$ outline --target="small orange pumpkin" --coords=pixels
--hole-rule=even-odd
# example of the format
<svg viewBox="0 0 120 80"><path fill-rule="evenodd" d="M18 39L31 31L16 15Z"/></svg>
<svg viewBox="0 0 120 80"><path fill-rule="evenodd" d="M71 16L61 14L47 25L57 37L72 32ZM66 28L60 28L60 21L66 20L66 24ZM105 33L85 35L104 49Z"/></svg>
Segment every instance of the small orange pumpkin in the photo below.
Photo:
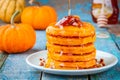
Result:
<svg viewBox="0 0 120 80"><path fill-rule="evenodd" d="M11 19L11 24L0 26L0 50L10 53L24 52L25 51L31 48L32 48L35 43L36 39L36 35L34 30L30 25L21 23L19 24L14 24L14 20L15 16L20 12L18 11L16 11L13 15Z"/></svg>
<svg viewBox="0 0 120 80"><path fill-rule="evenodd" d="M21 22L24 23L31 24L29 25L33 26L34 29L39 29L43 30L46 29L46 28L50 23L55 22L56 22L57 18L57 14L54 8L50 6L46 6L48 5L44 6L40 6L42 7L38 6L30 6L25 8L22 13L21 18Z"/></svg>

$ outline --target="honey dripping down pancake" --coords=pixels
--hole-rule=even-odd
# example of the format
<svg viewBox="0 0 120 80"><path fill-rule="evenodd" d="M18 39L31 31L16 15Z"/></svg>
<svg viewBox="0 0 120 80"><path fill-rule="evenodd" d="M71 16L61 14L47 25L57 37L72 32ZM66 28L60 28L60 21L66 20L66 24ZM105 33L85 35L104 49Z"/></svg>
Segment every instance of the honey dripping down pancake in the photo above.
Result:
<svg viewBox="0 0 120 80"><path fill-rule="evenodd" d="M85 69L95 67L97 63L95 58L96 54L96 49L94 45L96 38L95 30L93 25L87 22L82 22L78 16L69 15L71 16L66 16L59 21L55 24L51 24L51 25L47 27L46 31L47 41L47 48L48 52L47 54L48 56L46 61L44 65L46 68L63 69L69 70L70 69Z"/></svg>

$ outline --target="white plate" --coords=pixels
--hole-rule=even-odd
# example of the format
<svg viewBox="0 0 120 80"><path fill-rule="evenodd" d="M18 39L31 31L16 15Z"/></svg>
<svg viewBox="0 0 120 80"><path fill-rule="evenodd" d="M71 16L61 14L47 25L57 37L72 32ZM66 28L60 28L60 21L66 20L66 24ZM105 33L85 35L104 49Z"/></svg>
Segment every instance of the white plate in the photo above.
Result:
<svg viewBox="0 0 120 80"><path fill-rule="evenodd" d="M105 71L109 69L115 65L116 63L117 65L118 60L115 56L109 53L97 50L96 56L96 60L97 58L99 61L100 58L104 59L105 65L104 67L89 69L75 70L64 70L54 69L46 68L42 66L39 66L40 60L40 58L42 58L46 59L47 57L47 50L43 50L45 51L40 51L32 54L27 57L26 60L27 64L31 66L40 70L41 71L48 73L56 74L65 75L84 75L93 74Z"/></svg>

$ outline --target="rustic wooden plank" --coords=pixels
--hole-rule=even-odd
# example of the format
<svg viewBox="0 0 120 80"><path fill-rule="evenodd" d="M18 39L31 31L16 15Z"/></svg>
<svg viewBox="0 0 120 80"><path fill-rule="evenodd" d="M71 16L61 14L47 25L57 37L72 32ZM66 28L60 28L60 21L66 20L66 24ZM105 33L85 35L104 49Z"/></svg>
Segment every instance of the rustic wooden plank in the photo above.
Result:
<svg viewBox="0 0 120 80"><path fill-rule="evenodd" d="M8 54L4 52L0 51L0 70L5 61L8 56Z"/></svg>
<svg viewBox="0 0 120 80"><path fill-rule="evenodd" d="M111 36L114 41L118 47L120 51L120 36L116 36L115 34L111 34Z"/></svg>
<svg viewBox="0 0 120 80"><path fill-rule="evenodd" d="M120 23L115 25L110 25L110 28L109 26L108 30L110 33L112 38L116 44L116 47L117 45L120 51ZM120 20L120 19L119 18L119 20Z"/></svg>
<svg viewBox="0 0 120 80"><path fill-rule="evenodd" d="M19 54L10 54L6 61L5 62L4 66L1 68L0 75L0 79L5 80L17 80L15 79L19 80L17 79L24 80L39 80L40 78L41 72L31 67L27 64L25 60L27 56L33 53L39 51L37 50L31 49L33 50L30 50L26 52Z"/></svg>
<svg viewBox="0 0 120 80"><path fill-rule="evenodd" d="M24 70L26 71L22 70L20 71L11 71L7 72L7 71L1 73L3 74L0 74L0 80L40 80L40 75L42 74L38 71L34 70Z"/></svg>
<svg viewBox="0 0 120 80"><path fill-rule="evenodd" d="M88 80L88 77L86 76L69 76L61 75L57 75L53 74L43 73L42 78L41 80Z"/></svg>
<svg viewBox="0 0 120 80"><path fill-rule="evenodd" d="M104 32L110 37L106 38L97 38L96 43L95 44L97 49L100 50L107 52L108 52L115 55L118 59L119 61L120 59L120 52L118 48L114 42L112 38L109 33L108 33L106 29L96 28L98 34L99 33L103 33ZM119 80L120 78L119 74L120 76L120 60L117 65L105 72L104 72L97 74L91 75L91 80Z"/></svg>

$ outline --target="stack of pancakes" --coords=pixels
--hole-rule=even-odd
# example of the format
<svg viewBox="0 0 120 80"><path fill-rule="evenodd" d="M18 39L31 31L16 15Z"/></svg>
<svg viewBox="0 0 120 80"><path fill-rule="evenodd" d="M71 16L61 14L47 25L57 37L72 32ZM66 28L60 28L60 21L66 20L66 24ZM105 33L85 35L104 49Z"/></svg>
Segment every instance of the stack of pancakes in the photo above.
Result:
<svg viewBox="0 0 120 80"><path fill-rule="evenodd" d="M96 55L96 50L94 46L95 38L96 38L95 31L94 27L89 23L85 22L82 22L82 26L78 27L71 25L63 26L63 28L57 27L59 26L53 25L49 26L46 30L47 39L47 43L48 57L45 66L46 68L63 69L81 69L90 68L97 64L96 63L95 57Z"/></svg>

